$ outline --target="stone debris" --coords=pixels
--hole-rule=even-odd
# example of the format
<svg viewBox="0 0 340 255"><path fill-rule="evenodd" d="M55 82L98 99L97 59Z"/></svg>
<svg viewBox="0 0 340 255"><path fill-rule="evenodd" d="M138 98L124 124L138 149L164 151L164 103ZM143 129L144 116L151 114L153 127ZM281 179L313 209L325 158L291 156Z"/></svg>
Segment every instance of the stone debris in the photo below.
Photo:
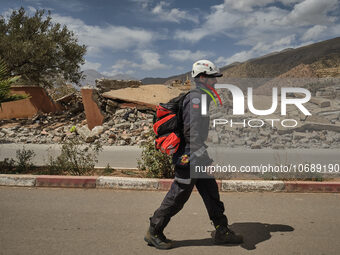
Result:
<svg viewBox="0 0 340 255"><path fill-rule="evenodd" d="M126 88L117 90L113 90L106 92L102 94L103 98L111 100L109 107L110 112L115 106L119 106L121 108L136 108L140 110L155 110L157 105L162 102L166 102L184 92L184 91L174 87L168 87L164 85L144 85L137 88Z"/></svg>
<svg viewBox="0 0 340 255"><path fill-rule="evenodd" d="M277 149L300 148L340 148L340 113L339 100L326 100L331 103L327 108L313 102L308 102L305 107L312 112L312 116L301 116L295 106L287 106L287 116L283 117L278 111L269 116L257 116L247 112L241 116L232 115L232 113L229 109L232 103L228 102L228 98L222 91L220 94L224 106L214 107L211 106L209 114L211 119L222 119L230 121L226 124L216 125L215 129L209 134L207 143L218 144L221 146L236 148L241 148L259 149L266 148ZM260 128L254 128L240 124L244 120L247 124L250 119L296 119L298 122L298 126L293 128L286 128L276 124L272 127L270 122L266 123ZM266 107L261 109L268 109L269 104L265 104L264 100L271 100L271 97L266 98L262 97L260 103ZM231 118L234 123L239 123L231 127L230 122Z"/></svg>
<svg viewBox="0 0 340 255"><path fill-rule="evenodd" d="M95 81L96 85L96 86L101 94L108 91L126 88L136 88L142 85L141 81L129 80L131 81L119 80L102 79L98 79Z"/></svg>
<svg viewBox="0 0 340 255"><path fill-rule="evenodd" d="M106 119L102 126L97 126L90 130L87 125L84 112L74 116L71 116L67 114L59 115L44 114L36 116L32 119L9 120L0 122L0 143L33 143L40 144L61 143L66 140L77 136L81 138L84 142L90 143L97 140L103 145L139 145L145 142L149 137L148 133L150 132L152 126L153 116L152 112L142 112L135 109L119 109L111 117ZM72 127L75 127L75 131L72 132Z"/></svg>
<svg viewBox="0 0 340 255"><path fill-rule="evenodd" d="M32 119L13 119L0 121L0 143L35 143L40 144L61 143L71 138L78 137L88 143L98 141L103 145L116 145L120 146L131 145L141 145L151 138L152 127L154 112L154 106L161 102L165 102L185 91L176 88L162 85L146 85L126 88L118 88L116 82L106 84L106 81L98 81L100 91L110 91L99 93L95 100L104 116L103 124L90 130L86 118L82 101L80 94L70 94L60 98L59 102L65 106L66 110L62 113L50 114L37 113ZM297 148L340 148L340 101L336 99L325 99L317 96L314 101L307 103L306 108L312 112L311 116L302 116L295 106L288 105L286 119L298 119L299 125L294 128L284 128L277 126L266 125L260 128L252 128L239 126L231 128L227 125L220 125L211 131L206 142L231 147L238 147L255 149L270 148L274 149ZM266 119L264 118L282 119L279 110L269 116L254 116L246 109L244 116L233 116L231 109L232 105L229 93L220 93L224 107L211 107L210 119L234 119L237 123L243 119L248 120L256 118ZM271 100L271 97L259 97L260 103L266 103L265 100ZM269 108L266 104L261 104L265 107Z"/></svg>

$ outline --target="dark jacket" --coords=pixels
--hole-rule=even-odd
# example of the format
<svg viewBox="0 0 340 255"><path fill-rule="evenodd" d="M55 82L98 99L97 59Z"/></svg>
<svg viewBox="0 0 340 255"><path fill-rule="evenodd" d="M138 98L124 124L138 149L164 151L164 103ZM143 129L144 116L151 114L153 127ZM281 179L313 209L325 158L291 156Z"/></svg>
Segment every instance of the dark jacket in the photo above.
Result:
<svg viewBox="0 0 340 255"><path fill-rule="evenodd" d="M208 136L210 122L210 118L208 114L204 116L201 113L202 102L201 101L201 95L206 93L200 89L199 90L200 85L198 84L196 89L190 91L185 97L183 101L183 110L182 115L183 127L183 131L181 139L181 143L178 150L173 157L173 162L175 165L175 176L182 178L190 178L190 164L202 163L202 159L206 164L212 163L206 151L200 158L196 157L192 159L189 163L185 165L181 164L181 159L183 155L187 155L190 157L195 152L203 147L207 147L205 143ZM210 96L207 94L207 111L209 114L209 107L211 100Z"/></svg>

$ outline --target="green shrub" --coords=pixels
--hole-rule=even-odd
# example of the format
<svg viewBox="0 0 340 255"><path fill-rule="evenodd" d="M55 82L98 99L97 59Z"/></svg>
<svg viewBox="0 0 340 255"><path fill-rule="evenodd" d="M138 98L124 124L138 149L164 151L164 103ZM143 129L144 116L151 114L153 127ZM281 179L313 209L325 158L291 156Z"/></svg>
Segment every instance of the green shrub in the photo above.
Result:
<svg viewBox="0 0 340 255"><path fill-rule="evenodd" d="M24 146L22 149L23 150L16 150L16 160L17 158L16 165L16 172L19 173L26 173L34 168L34 166L32 162L31 162L34 156L36 155L33 150L26 150Z"/></svg>
<svg viewBox="0 0 340 255"><path fill-rule="evenodd" d="M6 158L5 157L3 161L0 161L0 174L14 174L15 172L15 161L12 159Z"/></svg>
<svg viewBox="0 0 340 255"><path fill-rule="evenodd" d="M109 162L105 168L104 167L103 173L108 175L112 174L115 170L116 169L112 168L111 167L109 164Z"/></svg>
<svg viewBox="0 0 340 255"><path fill-rule="evenodd" d="M64 142L61 149L61 153L55 160L51 155L49 158L48 169L50 174L62 174L81 175L92 174L94 170L95 163L98 163L97 157L100 151L102 150L102 146L97 142L90 144L86 144L82 142L77 136Z"/></svg>
<svg viewBox="0 0 340 255"><path fill-rule="evenodd" d="M11 84L12 84L17 81L20 77L21 76L10 77L10 72L6 63L0 58L0 110L1 108L1 103L23 99L29 97L27 94L23 95L11 94L10 90Z"/></svg>
<svg viewBox="0 0 340 255"><path fill-rule="evenodd" d="M174 175L174 171L172 163L171 157L166 154L161 152L155 148L155 143L154 145L155 138L154 134L151 130L148 135L149 139L141 145L142 151L141 157L138 161L138 168L142 170L147 170L147 177L158 178L172 178Z"/></svg>

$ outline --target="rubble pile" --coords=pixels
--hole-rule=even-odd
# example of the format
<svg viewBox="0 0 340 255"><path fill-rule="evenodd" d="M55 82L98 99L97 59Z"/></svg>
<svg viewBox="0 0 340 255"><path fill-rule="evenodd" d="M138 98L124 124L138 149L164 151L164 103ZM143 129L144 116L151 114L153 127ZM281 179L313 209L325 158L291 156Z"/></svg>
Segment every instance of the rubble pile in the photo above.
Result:
<svg viewBox="0 0 340 255"><path fill-rule="evenodd" d="M208 142L215 144L220 144L227 147L241 147L255 149L269 148L274 149L301 148L340 148L340 132L331 131L327 130L317 131L314 130L296 131L289 133L282 134L279 129L268 127L258 129L246 127L247 128L241 127L240 128L226 129L219 129L210 133L208 137Z"/></svg>
<svg viewBox="0 0 340 255"><path fill-rule="evenodd" d="M112 117L111 119L110 119L101 126L97 126L90 131L86 126L77 125L76 129L78 134L82 137L84 141L91 142L97 139L103 145L140 145L147 140L149 131L150 132L153 119L153 114L148 113L139 111L135 108L125 109L118 109Z"/></svg>
<svg viewBox="0 0 340 255"><path fill-rule="evenodd" d="M224 106L215 107L212 103L209 112L211 120L216 119L220 120L216 126L209 132L208 143L218 144L227 147L239 147L255 149L269 148L276 149L299 148L340 148L340 100L326 100L320 97L314 97L310 102L306 103L307 109L311 111L312 115L308 116L302 115L297 111L295 106L291 105L287 106L287 116L281 116L279 106L277 111L273 114L268 116L257 116L251 113L246 109L244 115L232 115L232 103L230 99L230 93L226 93L219 91ZM274 119L278 120L287 119L295 119L299 124L293 128L285 128L281 126L279 121L271 122L264 119ZM264 107L259 109L269 109L268 104L272 99L266 96L258 96L257 100L261 102ZM250 127L249 120L252 126L261 125L263 120L264 125L260 127ZM232 121L234 125L229 124Z"/></svg>
<svg viewBox="0 0 340 255"><path fill-rule="evenodd" d="M100 93L101 94L108 91L121 89L126 88L134 88L138 87L142 85L141 81L132 80L128 81L122 80L100 79L96 79L95 81L96 85L96 88L98 88Z"/></svg>
<svg viewBox="0 0 340 255"><path fill-rule="evenodd" d="M95 94L93 100L97 103L104 115L104 123L100 126L96 126L91 131L88 127L81 96L76 93L67 95L57 100L67 110L54 114L46 114L40 113L29 119L0 120L0 143L33 143L40 144L61 143L73 137L78 137L88 143L98 141L103 145L116 145L120 146L129 145L140 145L147 141L151 132L154 112L154 107L150 107L149 103L154 106L159 102L164 102L184 91L157 85L143 85L136 93L135 88L113 89L114 85L108 85L109 93L103 86L100 93ZM254 149L269 148L276 149L299 148L340 148L340 100L336 98L331 99L320 95L315 97L307 104L307 108L312 112L312 116L299 115L299 111L292 106L287 108L287 119L295 119L299 121L299 126L289 129L276 126L266 125L260 128L242 127L238 125L231 127L227 125L219 125L209 133L208 143L219 144L229 147L242 147ZM230 93L220 93L224 107L211 107L210 119L226 118L237 122L246 121L260 116L254 116L247 112L241 117L233 116L231 110L232 106ZM281 119L281 114L276 112L271 116L265 118ZM262 97L258 96L260 102L268 100L271 102L272 98L267 96Z"/></svg>
<svg viewBox="0 0 340 255"><path fill-rule="evenodd" d="M1 126L0 131L0 143L35 143L39 144L50 143L59 143L68 138L75 136L75 133L70 132L70 128L74 125L78 123L85 123L85 113L81 112L77 114L73 114L70 110L66 112L57 114L46 113L42 114L42 113L36 115L30 119L18 119L4 120L0 121Z"/></svg>
<svg viewBox="0 0 340 255"><path fill-rule="evenodd" d="M153 118L153 114L140 112L135 109L118 109L112 117L106 119L102 126L98 126L89 131L84 112L74 115L67 113L58 115L46 114L36 115L33 119L11 120L4 120L0 122L0 143L35 143L40 144L61 143L67 139L79 136L85 142L92 142L97 139L103 145L138 145L144 142L148 132L149 132Z"/></svg>

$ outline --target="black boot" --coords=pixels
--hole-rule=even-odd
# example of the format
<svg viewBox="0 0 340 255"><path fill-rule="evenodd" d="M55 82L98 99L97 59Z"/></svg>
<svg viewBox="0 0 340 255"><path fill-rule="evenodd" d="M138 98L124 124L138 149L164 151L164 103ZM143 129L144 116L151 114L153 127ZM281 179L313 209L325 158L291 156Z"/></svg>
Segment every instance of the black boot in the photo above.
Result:
<svg viewBox="0 0 340 255"><path fill-rule="evenodd" d="M167 239L163 233L161 232L156 234L154 228L150 226L144 238L144 239L148 244L149 245L154 246L158 249L168 249L172 248L172 244L171 240Z"/></svg>
<svg viewBox="0 0 340 255"><path fill-rule="evenodd" d="M243 237L240 235L236 234L231 230L227 227L222 225L215 226L216 230L214 238L214 243L217 244L241 244L243 241Z"/></svg>

